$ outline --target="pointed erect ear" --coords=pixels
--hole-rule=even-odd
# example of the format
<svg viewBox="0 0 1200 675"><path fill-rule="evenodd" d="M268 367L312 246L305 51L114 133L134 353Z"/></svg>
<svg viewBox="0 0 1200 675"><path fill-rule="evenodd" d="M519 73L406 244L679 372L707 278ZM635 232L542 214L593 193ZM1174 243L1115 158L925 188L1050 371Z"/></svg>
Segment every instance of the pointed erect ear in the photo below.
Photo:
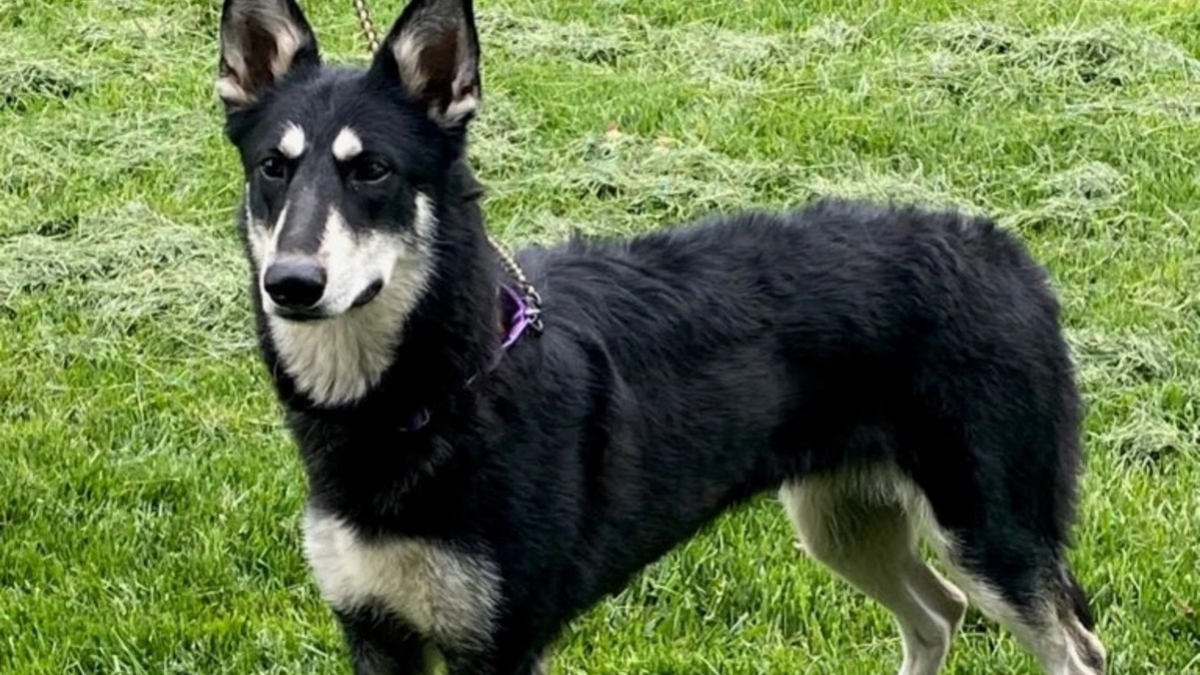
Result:
<svg viewBox="0 0 1200 675"><path fill-rule="evenodd" d="M254 104L261 99L263 93L287 74L318 65L320 60L315 36L295 0L224 0L220 28L220 57L216 91L228 108Z"/></svg>
<svg viewBox="0 0 1200 675"><path fill-rule="evenodd" d="M461 128L474 116L480 104L482 92L479 68L480 50L474 19L472 0L411 0L383 42L372 67L373 75L399 80L414 100L425 106L431 118L445 129Z"/></svg>

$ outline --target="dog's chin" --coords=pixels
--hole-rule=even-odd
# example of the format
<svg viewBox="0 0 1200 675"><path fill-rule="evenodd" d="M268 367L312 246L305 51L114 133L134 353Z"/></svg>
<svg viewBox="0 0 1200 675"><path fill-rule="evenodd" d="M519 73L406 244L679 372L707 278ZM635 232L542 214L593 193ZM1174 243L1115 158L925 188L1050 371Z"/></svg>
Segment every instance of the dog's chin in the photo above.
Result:
<svg viewBox="0 0 1200 675"><path fill-rule="evenodd" d="M376 280L359 293L348 307L340 308L331 308L325 303L321 303L312 308L298 309L285 308L268 301L265 311L271 316L288 322L299 323L317 323L323 321L331 320L367 306L378 297L384 286L383 280Z"/></svg>

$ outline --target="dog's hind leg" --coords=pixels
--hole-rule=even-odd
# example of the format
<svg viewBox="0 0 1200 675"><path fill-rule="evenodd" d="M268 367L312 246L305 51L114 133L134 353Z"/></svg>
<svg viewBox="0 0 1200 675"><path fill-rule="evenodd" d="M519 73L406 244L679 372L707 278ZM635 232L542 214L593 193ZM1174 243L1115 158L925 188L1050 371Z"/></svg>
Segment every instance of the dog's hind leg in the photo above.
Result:
<svg viewBox="0 0 1200 675"><path fill-rule="evenodd" d="M1061 554L1049 548L1017 545L1015 539L1030 540L1024 537L1000 536L990 532L972 532L965 534L947 550L947 560L954 568L951 575L967 593L971 601L987 616L1008 629L1022 646L1036 658L1047 675L1103 675L1106 671L1106 650L1094 632L1094 623L1085 594L1070 572Z"/></svg>
<svg viewBox="0 0 1200 675"><path fill-rule="evenodd" d="M925 456L942 458L938 465L926 461L914 477L933 515L924 521L936 532L934 537L949 568L950 576L984 614L1008 629L1048 675L1104 675L1108 654L1096 634L1086 595L1070 571L1066 558L1073 497L1078 449L1073 425L1059 425L1067 432L1043 423L1050 415L1022 418L1008 414L992 421L986 415L1012 412L995 403L975 415L975 423L961 436L975 439L976 447L960 448L930 444ZM1057 455L1038 448L1060 443Z"/></svg>
<svg viewBox="0 0 1200 675"><path fill-rule="evenodd" d="M936 675L941 670L954 636L961 624L967 606L965 595L926 564L917 551L914 528L899 485L891 484L900 477L892 471L871 472L815 477L785 484L779 495L797 531L804 551L890 611L899 625L904 651L900 675Z"/></svg>

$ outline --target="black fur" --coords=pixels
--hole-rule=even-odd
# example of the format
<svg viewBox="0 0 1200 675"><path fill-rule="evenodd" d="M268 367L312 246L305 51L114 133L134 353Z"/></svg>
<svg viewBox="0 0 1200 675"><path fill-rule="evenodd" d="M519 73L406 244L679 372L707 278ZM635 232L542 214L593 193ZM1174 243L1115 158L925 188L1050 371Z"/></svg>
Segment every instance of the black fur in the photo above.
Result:
<svg viewBox="0 0 1200 675"><path fill-rule="evenodd" d="M345 517L367 538L424 538L488 552L502 573L501 620L487 652L441 643L453 673L526 674L564 625L727 510L792 479L883 463L895 465L923 490L942 528L960 540L959 561L1019 607L1029 607L1064 567L1080 463L1080 403L1047 276L1018 240L985 219L945 212L825 199L788 214L744 213L684 225L626 240L583 240L520 252L519 261L544 299L545 333L518 341L495 370L466 385L498 348L496 285L505 280L486 242L478 187L465 163L463 131L437 126L403 89L377 74L313 69L267 92L262 104L230 112L228 135L243 152L253 182L255 151L285 113L330 135L352 115L389 160L403 165L393 190L357 207L365 214L391 213L402 222L416 188L432 195L438 214L437 265L431 286L410 318L393 366L365 399L351 406L323 408L306 399L282 370L253 285L262 350L307 469L313 506ZM424 643L397 619L339 611L360 673L412 673ZM428 426L401 431L398 422L423 406L432 412ZM1083 591L1070 579L1073 606L1086 608Z"/></svg>

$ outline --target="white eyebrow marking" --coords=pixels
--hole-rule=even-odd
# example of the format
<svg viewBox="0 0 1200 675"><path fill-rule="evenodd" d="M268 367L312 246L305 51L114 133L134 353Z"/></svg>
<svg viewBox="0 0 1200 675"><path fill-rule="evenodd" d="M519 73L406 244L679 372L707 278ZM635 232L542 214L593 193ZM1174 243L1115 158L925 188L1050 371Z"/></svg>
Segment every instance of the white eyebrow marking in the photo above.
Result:
<svg viewBox="0 0 1200 675"><path fill-rule="evenodd" d="M279 143L278 148L281 153L290 159L295 159L301 156L305 152L306 146L306 136L304 130L293 122L288 121L286 129Z"/></svg>
<svg viewBox="0 0 1200 675"><path fill-rule="evenodd" d="M349 127L343 127L335 139L332 146L332 151L335 158L340 161L346 161L356 156L361 153L363 149L360 137Z"/></svg>

